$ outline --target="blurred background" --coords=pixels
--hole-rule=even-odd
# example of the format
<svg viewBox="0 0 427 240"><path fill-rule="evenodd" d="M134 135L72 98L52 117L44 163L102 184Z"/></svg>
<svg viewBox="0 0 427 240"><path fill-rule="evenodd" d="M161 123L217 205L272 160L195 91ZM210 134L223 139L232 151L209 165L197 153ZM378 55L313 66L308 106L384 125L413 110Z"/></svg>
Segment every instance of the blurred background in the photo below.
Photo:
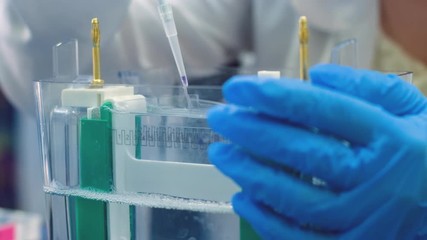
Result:
<svg viewBox="0 0 427 240"><path fill-rule="evenodd" d="M14 128L15 111L8 101L6 99L2 92L0 92L0 161L0 208L17 208L17 198L15 177L16 175L16 158L14 154L13 144L14 140L13 136Z"/></svg>

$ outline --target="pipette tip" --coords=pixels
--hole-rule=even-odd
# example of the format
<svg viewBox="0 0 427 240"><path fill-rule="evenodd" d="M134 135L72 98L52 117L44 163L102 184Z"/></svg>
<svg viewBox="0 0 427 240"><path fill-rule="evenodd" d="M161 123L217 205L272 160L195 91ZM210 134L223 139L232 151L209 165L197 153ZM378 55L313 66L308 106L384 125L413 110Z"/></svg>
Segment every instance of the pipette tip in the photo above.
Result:
<svg viewBox="0 0 427 240"><path fill-rule="evenodd" d="M181 76L181 81L184 87L187 87L188 85L188 81L187 76Z"/></svg>

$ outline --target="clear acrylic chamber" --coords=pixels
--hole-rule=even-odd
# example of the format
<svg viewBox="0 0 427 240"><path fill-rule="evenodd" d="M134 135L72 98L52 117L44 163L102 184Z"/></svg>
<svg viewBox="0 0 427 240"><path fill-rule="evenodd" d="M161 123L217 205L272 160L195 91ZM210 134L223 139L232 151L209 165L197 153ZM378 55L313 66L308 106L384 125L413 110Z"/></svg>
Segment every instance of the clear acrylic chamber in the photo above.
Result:
<svg viewBox="0 0 427 240"><path fill-rule="evenodd" d="M180 86L165 86L158 74L143 74L132 72L122 72L114 79L104 79L121 84L106 84L102 89L90 88L90 77L63 78L59 77L35 82L44 169L44 187L48 210L49 239L151 239L158 240L177 239L198 240L209 239L257 239L248 226L235 215L229 202L232 195L240 189L230 180L217 171L207 158L207 147L211 142L226 141L209 129L206 122L206 111L222 100L220 87L204 86L190 86L188 90L193 108L187 108L188 103ZM193 82L200 84L219 84L231 75L207 75L211 77L195 78Z"/></svg>

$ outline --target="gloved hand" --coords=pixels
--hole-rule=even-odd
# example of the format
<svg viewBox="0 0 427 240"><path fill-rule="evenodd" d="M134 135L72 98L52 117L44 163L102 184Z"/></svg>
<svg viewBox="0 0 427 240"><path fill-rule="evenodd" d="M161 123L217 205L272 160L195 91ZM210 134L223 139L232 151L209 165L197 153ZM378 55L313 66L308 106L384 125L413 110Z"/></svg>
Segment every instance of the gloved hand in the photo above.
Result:
<svg viewBox="0 0 427 240"><path fill-rule="evenodd" d="M226 83L223 91L227 104L212 109L208 115L208 122L213 129L230 140L232 144L216 143L209 147L209 158L222 172L232 178L243 190L232 199L233 209L251 224L259 235L266 239L427 239L427 102L424 96L413 86L392 75L331 65L319 65L310 70L312 84L288 79L272 80L246 76L238 76ZM294 169L305 176L311 176L324 180L327 186L315 186L300 178L289 173L288 168Z"/></svg>

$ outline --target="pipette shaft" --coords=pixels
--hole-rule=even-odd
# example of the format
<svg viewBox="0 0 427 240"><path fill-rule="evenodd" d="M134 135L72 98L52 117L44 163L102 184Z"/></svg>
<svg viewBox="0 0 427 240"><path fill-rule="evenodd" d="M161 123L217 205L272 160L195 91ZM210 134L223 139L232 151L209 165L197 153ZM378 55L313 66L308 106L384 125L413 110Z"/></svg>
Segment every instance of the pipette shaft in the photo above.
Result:
<svg viewBox="0 0 427 240"><path fill-rule="evenodd" d="M188 86L188 82L186 72L183 61L178 39L177 35L173 35L175 36L168 37L169 43L171 47L175 61L180 77L180 79L184 87L186 87Z"/></svg>
<svg viewBox="0 0 427 240"><path fill-rule="evenodd" d="M180 79L185 89L188 85L188 81L184 65L181 51L178 38L176 27L171 6L170 5L167 0L158 0L158 9L162 22L163 26L171 48L174 58L180 77Z"/></svg>

